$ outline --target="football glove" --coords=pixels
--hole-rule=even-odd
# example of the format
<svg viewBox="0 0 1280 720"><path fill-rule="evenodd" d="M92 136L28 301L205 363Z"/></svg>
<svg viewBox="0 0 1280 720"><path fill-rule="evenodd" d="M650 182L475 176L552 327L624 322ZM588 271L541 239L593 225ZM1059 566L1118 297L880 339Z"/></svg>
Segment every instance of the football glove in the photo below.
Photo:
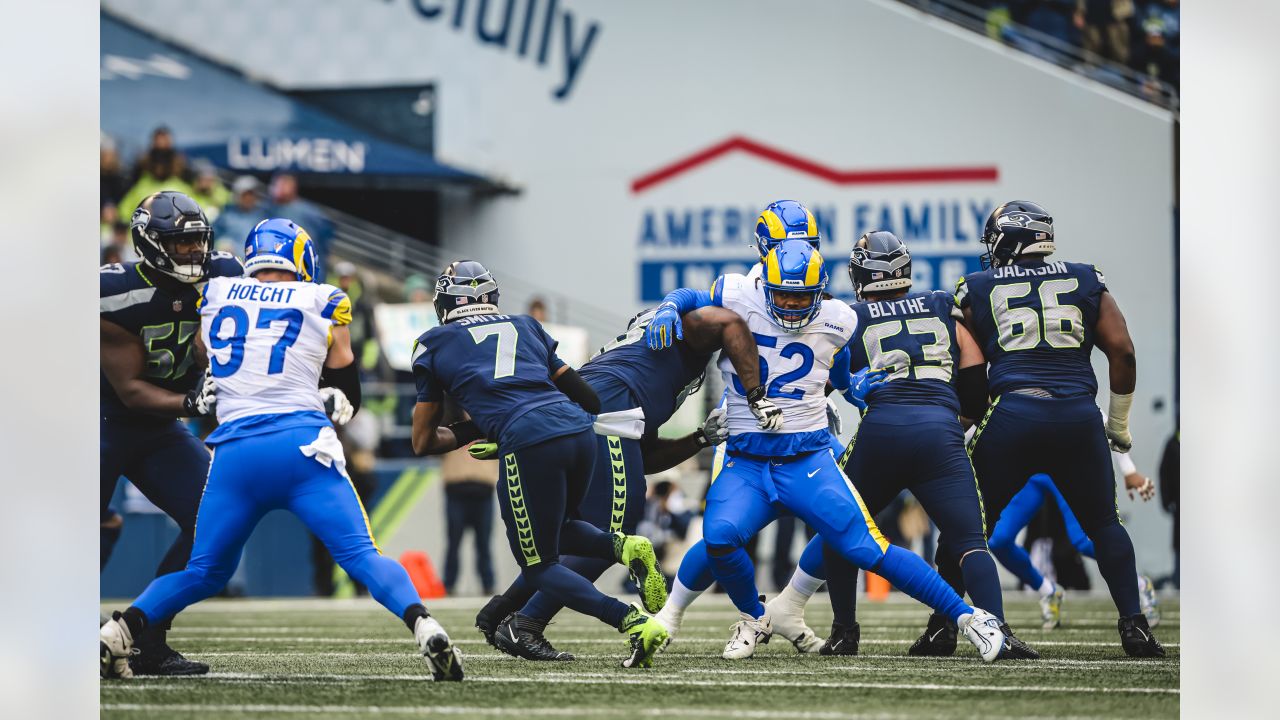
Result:
<svg viewBox="0 0 1280 720"><path fill-rule="evenodd" d="M670 347L676 340L683 340L682 324L676 304L669 302L664 302L658 308L646 330L646 338L649 349L660 350Z"/></svg>
<svg viewBox="0 0 1280 720"><path fill-rule="evenodd" d="M832 399L828 398L826 406L826 412L828 423L828 428L831 433L838 436L841 433L843 422L840 414Z"/></svg>
<svg viewBox="0 0 1280 720"><path fill-rule="evenodd" d="M187 393L183 402L184 411L187 416L196 417L209 416L215 414L217 401L216 394L216 384L209 370L207 368L197 386Z"/></svg>
<svg viewBox="0 0 1280 720"><path fill-rule="evenodd" d="M468 448L469 454L474 458L480 460L489 460L497 457L499 453L499 448L497 443L493 442L476 442Z"/></svg>
<svg viewBox="0 0 1280 720"><path fill-rule="evenodd" d="M863 368L852 375L850 387L842 394L846 399L861 411L865 411L867 407L866 398L875 387L887 380L888 372L884 370L870 370L870 368Z"/></svg>
<svg viewBox="0 0 1280 720"><path fill-rule="evenodd" d="M354 408L345 394L341 389L334 387L324 387L319 390L325 409L325 413L336 426L343 426L354 416Z"/></svg>
<svg viewBox="0 0 1280 720"><path fill-rule="evenodd" d="M765 397L766 389L764 385L760 385L748 392L747 399L749 407L756 419L760 429L770 431L779 431L783 428L784 422L781 409Z"/></svg>
<svg viewBox="0 0 1280 720"><path fill-rule="evenodd" d="M725 408L717 407L710 412L703 424L695 433L699 447L707 447L721 444L728 438L727 414Z"/></svg>
<svg viewBox="0 0 1280 720"><path fill-rule="evenodd" d="M1137 492L1144 502L1153 499L1156 493L1156 487L1150 478L1144 476L1136 472L1125 475L1125 485L1130 499L1135 500L1134 492Z"/></svg>

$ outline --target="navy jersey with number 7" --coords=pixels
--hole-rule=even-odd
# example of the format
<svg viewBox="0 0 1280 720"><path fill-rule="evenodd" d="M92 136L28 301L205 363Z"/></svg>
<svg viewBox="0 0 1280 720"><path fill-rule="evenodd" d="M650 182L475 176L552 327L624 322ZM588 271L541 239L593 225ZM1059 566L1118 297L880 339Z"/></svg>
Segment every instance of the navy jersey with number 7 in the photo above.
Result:
<svg viewBox="0 0 1280 720"><path fill-rule="evenodd" d="M1096 396L1097 380L1090 360L1102 293L1107 291L1103 275L1093 265L1039 260L999 267L967 275L959 281L955 295L958 307L970 310L976 338L990 364L988 374L992 397L1017 389L1042 389L1057 397Z"/></svg>
<svg viewBox="0 0 1280 720"><path fill-rule="evenodd" d="M592 417L561 393L550 376L566 364L556 354L557 343L536 320L526 315L473 315L428 330L416 340L412 353L412 366L419 402L440 402L446 393L459 403L488 438L497 441L504 453L592 427Z"/></svg>

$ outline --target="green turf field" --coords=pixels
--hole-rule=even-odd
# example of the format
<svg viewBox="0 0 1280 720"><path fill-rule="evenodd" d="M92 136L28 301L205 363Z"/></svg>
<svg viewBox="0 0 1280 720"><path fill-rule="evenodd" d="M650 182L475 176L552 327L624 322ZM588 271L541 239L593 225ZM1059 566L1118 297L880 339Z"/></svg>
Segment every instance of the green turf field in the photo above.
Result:
<svg viewBox="0 0 1280 720"><path fill-rule="evenodd" d="M896 595L889 603L861 603L862 655L850 658L802 657L780 636L749 661L726 661L718 657L736 615L723 595L704 596L687 615L680 638L647 670L624 670L617 666L625 648L620 634L592 619L566 611L547 631L554 644L578 655L575 663L532 663L505 656L490 648L471 625L481 600L447 600L429 606L464 651L468 679L462 683L434 683L406 628L371 601L207 601L183 613L170 637L172 646L213 666L210 676L102 682L103 718L367 717L372 716L529 717L810 718L814 719L927 717L950 718L1175 717L1179 709L1179 616L1177 600L1163 600L1164 621L1156 630L1169 655L1164 661L1127 660L1119 646L1110 599L1068 597L1061 630L1041 632L1035 602L1020 595L1008 603L1008 618L1020 635L1044 654L1044 660L983 664L965 640L953 659L919 659L906 656L906 648L924 626L926 610ZM818 595L808 611L809 623L824 636L830 616L825 595Z"/></svg>

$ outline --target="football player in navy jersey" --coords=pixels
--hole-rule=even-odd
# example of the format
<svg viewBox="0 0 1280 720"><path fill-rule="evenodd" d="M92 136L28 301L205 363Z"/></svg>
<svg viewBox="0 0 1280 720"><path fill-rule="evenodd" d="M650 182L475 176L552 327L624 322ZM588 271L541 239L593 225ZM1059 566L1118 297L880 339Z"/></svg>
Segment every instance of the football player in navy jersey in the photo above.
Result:
<svg viewBox="0 0 1280 720"><path fill-rule="evenodd" d="M479 262L462 261L451 264L437 280L435 303L441 325L423 334L414 345L412 364L419 395L413 418L413 448L419 454L445 453L482 437L495 441L503 458L498 496L511 547L527 583L574 610L596 617L630 636L631 652L623 667L648 667L667 634L663 627L640 609L603 594L587 579L559 563L561 552L625 565L636 577L645 611L656 612L666 601L665 579L659 570L651 543L646 538L602 530L575 517L592 475L596 448L593 416L601 412L601 399L582 377L555 355L557 344L532 317L499 313L497 282ZM443 393L453 396L472 419L440 428Z"/></svg>
<svg viewBox="0 0 1280 720"><path fill-rule="evenodd" d="M904 488L911 491L940 530L937 554L957 562L974 603L999 617L1006 640L1001 659L1036 659L1040 655L1016 638L1005 620L998 571L986 544L982 504L966 450L961 418L981 418L988 396L985 357L975 340L962 324L950 292L912 292L911 256L906 246L890 231L873 231L861 236L850 256L848 272L859 302L851 306L858 318L857 328L849 343L851 370L885 373L866 397L863 419L840 461L873 516L882 511ZM859 631L854 615L857 571L837 552L823 548L834 618L831 635L821 654L857 654ZM934 612L954 651L957 629L950 617ZM909 653L922 654L915 645Z"/></svg>
<svg viewBox="0 0 1280 720"><path fill-rule="evenodd" d="M758 384L758 349L746 323L736 314L723 308L707 307L687 313L683 318L684 341L668 352L650 351L644 337L656 311L650 308L631 319L625 332L604 348L578 371L600 398L602 411L611 412L641 407L645 420L645 434L638 440L611 435L597 435L596 459L589 487L579 508L580 518L603 530L633 534L644 515L647 486L645 475L667 470L695 455L703 448L722 442L728 435L722 409L714 410L701 428L683 438L658 438L658 430L687 398L701 386L707 365L720 348L748 375L747 383ZM509 589L491 600L477 617L477 626L501 651L530 660L573 660L572 654L554 649L542 634L546 625L562 606L546 593L535 593L519 578ZM561 563L594 582L613 563L607 560L568 556Z"/></svg>
<svg viewBox="0 0 1280 720"><path fill-rule="evenodd" d="M990 405L969 446L985 506L988 532L994 526L1004 508L1032 474L1049 474L1095 546L1097 562L1119 613L1118 628L1124 652L1133 657L1161 657L1164 653L1141 611L1133 545L1119 518L1108 448L1125 453L1132 443L1128 422L1136 381L1136 355L1125 321L1100 272L1092 265L1048 260L1056 248L1052 216L1033 202L1013 201L996 208L987 220L982 240L989 251L981 257L984 269L960 279L954 298L989 364ZM1099 387L1089 358L1095 345L1108 357L1110 400L1104 424L1094 400Z"/></svg>
<svg viewBox="0 0 1280 720"><path fill-rule="evenodd" d="M212 277L238 277L244 273L240 261L230 254L211 251L212 230L199 204L181 192L163 191L143 199L131 218L131 234L141 261L103 266L100 270L100 361L101 365L100 500L104 513L119 478L123 475L179 525L180 533L158 567L158 576L179 571L186 566L191 549L196 513L210 461L209 451L177 418L210 414L213 392L201 378L203 369L191 347L200 324L196 307L199 285ZM186 675L207 673L209 666L186 659L167 645L165 636L171 617L155 622L136 642L138 653L129 661L135 675Z"/></svg>

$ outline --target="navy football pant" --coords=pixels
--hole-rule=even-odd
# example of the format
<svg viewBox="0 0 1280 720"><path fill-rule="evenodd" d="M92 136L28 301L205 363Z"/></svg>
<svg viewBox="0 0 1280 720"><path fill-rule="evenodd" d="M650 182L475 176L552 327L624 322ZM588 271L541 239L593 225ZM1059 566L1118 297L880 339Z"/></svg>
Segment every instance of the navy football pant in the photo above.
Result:
<svg viewBox="0 0 1280 720"><path fill-rule="evenodd" d="M407 608L422 603L405 569L395 560L382 556L375 544L365 511L350 480L336 468L304 455L300 448L315 442L322 428L298 427L231 440L217 446L197 519L192 557L185 570L156 578L133 604L151 621L171 615L222 590L238 565L245 542L261 518L271 510L286 509L295 515L325 544L336 562L357 582L367 587L374 599L402 619Z"/></svg>
<svg viewBox="0 0 1280 720"><path fill-rule="evenodd" d="M1031 476L1042 473L1050 476L1087 536L1094 541L1097 562L1121 617L1140 613L1134 552L1130 537L1120 522L1110 453L1100 414L1092 397L1046 399L1007 392L995 399L970 444L970 452L985 505L988 532L993 531L1006 507Z"/></svg>
<svg viewBox="0 0 1280 720"><path fill-rule="evenodd" d="M190 555L197 511L210 464L210 454L202 442L177 420L112 418L102 417L100 424L100 508L104 517L120 476L124 476L149 500L177 523L180 533L160 563L157 576L180 571L186 566Z"/></svg>
<svg viewBox="0 0 1280 720"><path fill-rule="evenodd" d="M982 503L965 446L963 431L954 413L942 406L877 406L867 413L845 453L843 467L874 517L890 504L904 489L912 493L940 531L939 552L960 560L974 604L1003 619L1003 604L996 564L987 552ZM837 622L847 625L853 623L856 592L856 569L835 552L825 548L824 555L831 599Z"/></svg>
<svg viewBox="0 0 1280 720"><path fill-rule="evenodd" d="M580 519L578 510L586 494L595 461L596 435L588 429L573 434L555 438L505 454L502 461L502 473L498 490L499 504L511 549L522 570L522 579L535 589L544 592L560 604L618 627L629 610L627 605L602 593L586 578L560 563L561 553L614 563L613 535Z"/></svg>

